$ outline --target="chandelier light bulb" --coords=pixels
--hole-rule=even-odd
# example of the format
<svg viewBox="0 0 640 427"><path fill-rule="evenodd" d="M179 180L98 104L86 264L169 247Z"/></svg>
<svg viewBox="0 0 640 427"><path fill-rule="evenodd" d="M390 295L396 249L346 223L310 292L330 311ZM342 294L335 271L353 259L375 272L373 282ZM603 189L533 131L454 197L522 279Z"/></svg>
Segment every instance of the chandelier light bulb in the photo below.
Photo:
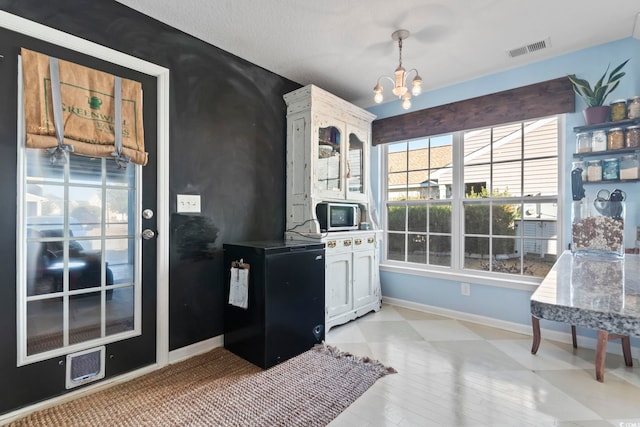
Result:
<svg viewBox="0 0 640 427"><path fill-rule="evenodd" d="M422 91L422 80L420 76L416 74L416 76L413 80L412 94L415 96L421 95Z"/></svg>
<svg viewBox="0 0 640 427"><path fill-rule="evenodd" d="M408 92L407 92L401 97L402 101L402 108L406 110L410 108L411 107L411 103L410 98L411 100L411 94Z"/></svg>
<svg viewBox="0 0 640 427"><path fill-rule="evenodd" d="M381 85L378 83L377 83L373 90L375 94L374 97L374 101L378 104L382 102L384 98L382 94L383 89Z"/></svg>

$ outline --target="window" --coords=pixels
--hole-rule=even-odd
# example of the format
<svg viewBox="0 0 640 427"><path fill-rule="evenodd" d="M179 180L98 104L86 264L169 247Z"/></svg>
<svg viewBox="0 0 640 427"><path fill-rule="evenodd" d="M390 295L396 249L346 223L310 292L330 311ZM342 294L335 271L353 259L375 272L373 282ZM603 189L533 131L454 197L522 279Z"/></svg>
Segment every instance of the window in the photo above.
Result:
<svg viewBox="0 0 640 427"><path fill-rule="evenodd" d="M386 228L385 262L426 269L487 275L499 274L533 278L544 277L558 256L558 117L545 118L395 143L385 144L386 180L385 220Z"/></svg>
<svg viewBox="0 0 640 427"><path fill-rule="evenodd" d="M19 252L20 270L19 287L19 343L20 361L27 363L122 339L139 334L140 291L137 262L135 211L139 211L138 189L141 183L141 166L132 164L120 170L114 160L70 155L65 164L52 164L48 152L44 150L21 148L22 205L19 235L22 242Z"/></svg>

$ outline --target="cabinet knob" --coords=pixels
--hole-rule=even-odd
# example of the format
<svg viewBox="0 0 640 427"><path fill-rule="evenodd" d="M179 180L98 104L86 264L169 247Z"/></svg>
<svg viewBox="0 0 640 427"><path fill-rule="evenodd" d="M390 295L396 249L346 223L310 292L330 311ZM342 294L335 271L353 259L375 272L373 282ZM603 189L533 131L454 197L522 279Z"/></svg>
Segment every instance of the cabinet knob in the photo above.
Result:
<svg viewBox="0 0 640 427"><path fill-rule="evenodd" d="M350 246L352 242L350 241L352 240L345 240L344 242L344 246Z"/></svg>
<svg viewBox="0 0 640 427"><path fill-rule="evenodd" d="M356 244L354 245L360 245L362 244L362 240L358 238L359 239L355 239L354 243Z"/></svg>
<svg viewBox="0 0 640 427"><path fill-rule="evenodd" d="M335 240L331 240L327 242L327 246L330 248L334 248L336 246L336 242Z"/></svg>
<svg viewBox="0 0 640 427"><path fill-rule="evenodd" d="M369 237L367 240L368 243L370 244L374 242L374 238L373 237Z"/></svg>

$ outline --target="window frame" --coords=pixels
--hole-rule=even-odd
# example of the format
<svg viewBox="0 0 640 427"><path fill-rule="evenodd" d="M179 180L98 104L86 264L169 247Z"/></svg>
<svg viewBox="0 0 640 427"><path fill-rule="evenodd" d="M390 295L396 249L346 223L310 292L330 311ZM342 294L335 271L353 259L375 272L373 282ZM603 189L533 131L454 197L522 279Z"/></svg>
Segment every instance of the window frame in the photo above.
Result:
<svg viewBox="0 0 640 427"><path fill-rule="evenodd" d="M389 205L430 205L429 200L412 200L394 201L388 199L388 146L394 143L387 143L380 146L379 164L380 168L380 215L383 231L380 267L382 271L407 274L432 278L456 281L472 281L473 283L524 290L534 290L544 277L540 277L469 269L464 269L463 243L464 239L464 201L464 181L463 176L464 164L464 152L463 145L464 133L471 130L460 130L452 133L452 158L453 162L452 181L452 194L450 200L452 212L451 237L451 267L392 260L388 258L388 234L387 226ZM534 196L526 200L545 203L554 202L557 206L557 256L559 256L565 246L564 229L564 195L565 179L563 174L565 159L565 144L566 126L564 113L537 118L483 127L483 129L553 117L557 118L558 145L557 150L557 196ZM426 135L422 137L396 141L396 143L412 141L418 139L432 138L443 135ZM523 197L505 198L505 202L516 199L523 199ZM405 228L404 235L409 233Z"/></svg>

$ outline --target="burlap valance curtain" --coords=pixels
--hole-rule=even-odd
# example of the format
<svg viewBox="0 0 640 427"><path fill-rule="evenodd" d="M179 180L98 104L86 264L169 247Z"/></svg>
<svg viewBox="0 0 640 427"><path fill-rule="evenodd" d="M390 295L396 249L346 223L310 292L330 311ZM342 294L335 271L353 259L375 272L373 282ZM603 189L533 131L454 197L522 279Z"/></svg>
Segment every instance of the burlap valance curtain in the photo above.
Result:
<svg viewBox="0 0 640 427"><path fill-rule="evenodd" d="M52 152L64 146L65 150L92 157L115 157L118 161L129 158L136 164L145 165L149 157L144 148L144 136L142 114L142 86L140 82L118 78L110 74L62 60L56 60L60 84L61 119L64 139L60 133L60 142L56 136L52 83L52 76L49 56L25 49L21 49L24 89L24 102L26 133L26 147L48 149ZM120 87L121 103L116 103L116 87ZM122 135L121 144L115 138L116 133ZM116 116L121 116L121 120L117 124ZM119 127L122 131L116 132Z"/></svg>

